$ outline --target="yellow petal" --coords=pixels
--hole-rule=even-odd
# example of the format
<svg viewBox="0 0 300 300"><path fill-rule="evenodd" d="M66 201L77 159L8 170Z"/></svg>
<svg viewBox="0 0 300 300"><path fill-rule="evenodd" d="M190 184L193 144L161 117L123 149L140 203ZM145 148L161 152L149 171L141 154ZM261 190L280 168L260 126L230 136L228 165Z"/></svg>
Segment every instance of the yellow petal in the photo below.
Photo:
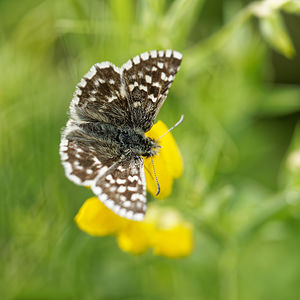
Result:
<svg viewBox="0 0 300 300"><path fill-rule="evenodd" d="M86 200L75 217L75 221L80 229L92 235L99 236L103 236L108 235L115 234L125 226L130 221L126 219L120 217L114 213L109 209L96 197L93 197Z"/></svg>
<svg viewBox="0 0 300 300"><path fill-rule="evenodd" d="M162 147L157 155L153 157L154 164L156 173L161 189L160 194L156 197L161 199L167 197L171 192L174 178L178 178L182 174L183 168L182 158L180 154L179 150L173 137L171 133L167 133L164 137L159 140L158 142ZM154 174L152 165L151 158L144 158L145 169L145 173L147 184L147 188L150 193L155 196L157 191L157 187ZM145 135L153 139L157 139L165 133L168 129L166 125L162 121L158 121Z"/></svg>
<svg viewBox="0 0 300 300"><path fill-rule="evenodd" d="M171 208L165 208L157 210L157 209L152 213L152 208L149 210L151 211L150 218L152 214L152 223L156 218L156 231L152 235L151 240L151 244L153 248L154 254L171 258L174 258L186 256L190 254L193 248L193 231L192 226L188 223L183 221L181 216L178 211Z"/></svg>
<svg viewBox="0 0 300 300"><path fill-rule="evenodd" d="M147 190L154 196L160 199L163 199L169 196L171 193L173 181L173 177L171 175L168 170L166 161L161 153L158 153L157 155L153 157L153 160L155 168L156 175L160 186L160 192L158 196L156 196L157 190L157 185L154 174L153 169L152 163L150 158L144 158L145 174L147 185Z"/></svg>
<svg viewBox="0 0 300 300"><path fill-rule="evenodd" d="M193 248L193 232L191 227L187 224L180 224L170 229L162 229L157 231L153 239L153 248L154 254L171 258L176 258L183 257L188 255L192 252Z"/></svg>
<svg viewBox="0 0 300 300"><path fill-rule="evenodd" d="M125 252L129 252L133 254L141 254L147 251L150 246L150 241L149 237L151 234L152 226L144 222L131 221L125 228L118 233L117 239L119 247Z"/></svg>

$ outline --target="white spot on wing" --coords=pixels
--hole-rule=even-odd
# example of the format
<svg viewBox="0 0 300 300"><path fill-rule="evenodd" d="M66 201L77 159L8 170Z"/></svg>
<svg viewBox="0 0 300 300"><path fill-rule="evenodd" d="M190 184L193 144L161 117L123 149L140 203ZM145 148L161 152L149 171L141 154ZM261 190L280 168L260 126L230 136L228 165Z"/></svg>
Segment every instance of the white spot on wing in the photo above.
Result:
<svg viewBox="0 0 300 300"><path fill-rule="evenodd" d="M173 57L180 60L182 59L182 54L181 53L177 51L173 51Z"/></svg>
<svg viewBox="0 0 300 300"><path fill-rule="evenodd" d="M76 87L75 94L79 95L79 97L82 93L82 90L78 87Z"/></svg>
<svg viewBox="0 0 300 300"><path fill-rule="evenodd" d="M138 190L138 186L133 186L135 187L129 186L126 188L130 191L133 191L134 192Z"/></svg>
<svg viewBox="0 0 300 300"><path fill-rule="evenodd" d="M114 206L114 204L113 200L107 200L103 203L109 208L112 209Z"/></svg>
<svg viewBox="0 0 300 300"><path fill-rule="evenodd" d="M138 214L134 214L132 217L132 220L138 221L142 221L144 218L144 214L140 213L136 213Z"/></svg>
<svg viewBox="0 0 300 300"><path fill-rule="evenodd" d="M139 64L140 62L140 56L138 55L134 57L133 60L134 64Z"/></svg>
<svg viewBox="0 0 300 300"><path fill-rule="evenodd" d="M143 91L147 92L147 87L141 84L140 86L139 84L139 89L141 90L145 90Z"/></svg>
<svg viewBox="0 0 300 300"><path fill-rule="evenodd" d="M85 79L83 78L82 78L78 85L78 86L83 87L85 87L87 83Z"/></svg>
<svg viewBox="0 0 300 300"><path fill-rule="evenodd" d="M131 199L132 201L136 201L136 200L140 199L140 197L141 195L137 193L133 194L132 193Z"/></svg>
<svg viewBox="0 0 300 300"><path fill-rule="evenodd" d="M100 195L102 192L102 191L101 187L97 186L95 186L93 190L93 191L96 195Z"/></svg>
<svg viewBox="0 0 300 300"><path fill-rule="evenodd" d="M146 74L145 79L147 83L151 83L152 81L152 77L148 75L147 76Z"/></svg>
<svg viewBox="0 0 300 300"><path fill-rule="evenodd" d="M117 191L119 193L124 193L126 191L126 187L124 186L120 186Z"/></svg>
<svg viewBox="0 0 300 300"><path fill-rule="evenodd" d="M125 217L129 219L132 219L133 215L133 211L127 211Z"/></svg>
<svg viewBox="0 0 300 300"><path fill-rule="evenodd" d="M169 81L173 81L174 79L174 75L170 75L167 79Z"/></svg>
<svg viewBox="0 0 300 300"><path fill-rule="evenodd" d="M112 207L112 209L117 215L120 209L120 206L118 205L116 205Z"/></svg>
<svg viewBox="0 0 300 300"><path fill-rule="evenodd" d="M132 68L132 62L130 59L129 61L125 63L122 67L122 68L126 68L124 69L128 70Z"/></svg>
<svg viewBox="0 0 300 300"><path fill-rule="evenodd" d="M159 62L158 61L157 65L161 70L163 67L163 63Z"/></svg>
<svg viewBox="0 0 300 300"><path fill-rule="evenodd" d="M121 179L119 178L116 180L117 184L121 184L119 185L124 184L126 183L126 179Z"/></svg>
<svg viewBox="0 0 300 300"><path fill-rule="evenodd" d="M130 201L126 201L122 204L124 207L128 207L127 208L131 206L131 202Z"/></svg>
<svg viewBox="0 0 300 300"><path fill-rule="evenodd" d="M156 58L157 56L157 51L156 50L152 50L151 52L150 50L150 54L152 58Z"/></svg>
<svg viewBox="0 0 300 300"><path fill-rule="evenodd" d="M153 94L149 94L151 95L148 95L148 97L151 101L155 103L157 100L157 99Z"/></svg>
<svg viewBox="0 0 300 300"><path fill-rule="evenodd" d="M138 181L139 177L137 175L131 176L129 174L128 180L131 182Z"/></svg>
<svg viewBox="0 0 300 300"><path fill-rule="evenodd" d="M167 50L166 51L166 57L171 57L172 52L173 51L169 49Z"/></svg>
<svg viewBox="0 0 300 300"><path fill-rule="evenodd" d="M96 65L99 69L103 69L108 68L112 65L110 62L106 61L105 62L97 63Z"/></svg>
<svg viewBox="0 0 300 300"><path fill-rule="evenodd" d="M85 74L85 78L86 76L89 80L90 79L96 74L96 70L95 66L91 66L93 67L89 70L89 72Z"/></svg>
<svg viewBox="0 0 300 300"><path fill-rule="evenodd" d="M133 91L134 88L138 86L138 82L135 81L134 84L130 84L129 87L130 92Z"/></svg>
<svg viewBox="0 0 300 300"><path fill-rule="evenodd" d="M148 60L149 58L149 53L147 52L145 52L140 55L143 61L144 60Z"/></svg>
<svg viewBox="0 0 300 300"><path fill-rule="evenodd" d="M102 202L106 202L104 201L108 200L108 196L106 194L102 193L99 197L99 198Z"/></svg>
<svg viewBox="0 0 300 300"><path fill-rule="evenodd" d="M114 193L116 191L117 187L115 186L111 186L110 188L110 192Z"/></svg>
<svg viewBox="0 0 300 300"><path fill-rule="evenodd" d="M76 95L75 94L72 100L77 106L79 103L79 97Z"/></svg>
<svg viewBox="0 0 300 300"><path fill-rule="evenodd" d="M119 68L116 66L112 64L111 65L113 68L115 72L120 73L120 68Z"/></svg>
<svg viewBox="0 0 300 300"><path fill-rule="evenodd" d="M110 183L111 184L115 184L115 182L114 178L110 175L109 174L106 178Z"/></svg>
<svg viewBox="0 0 300 300"><path fill-rule="evenodd" d="M111 96L113 97L106 97L108 102L111 102L118 99L116 96Z"/></svg>
<svg viewBox="0 0 300 300"><path fill-rule="evenodd" d="M121 217L125 217L126 213L127 212L125 208L121 208L118 213Z"/></svg>

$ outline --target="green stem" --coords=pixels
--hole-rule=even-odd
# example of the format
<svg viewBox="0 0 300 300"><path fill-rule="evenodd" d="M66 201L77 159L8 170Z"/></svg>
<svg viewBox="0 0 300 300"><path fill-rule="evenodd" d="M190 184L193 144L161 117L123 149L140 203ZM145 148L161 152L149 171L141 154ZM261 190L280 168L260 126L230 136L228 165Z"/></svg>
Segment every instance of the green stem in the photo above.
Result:
<svg viewBox="0 0 300 300"><path fill-rule="evenodd" d="M235 243L230 244L223 248L220 256L219 265L220 290L220 300L238 300L238 265L239 249Z"/></svg>

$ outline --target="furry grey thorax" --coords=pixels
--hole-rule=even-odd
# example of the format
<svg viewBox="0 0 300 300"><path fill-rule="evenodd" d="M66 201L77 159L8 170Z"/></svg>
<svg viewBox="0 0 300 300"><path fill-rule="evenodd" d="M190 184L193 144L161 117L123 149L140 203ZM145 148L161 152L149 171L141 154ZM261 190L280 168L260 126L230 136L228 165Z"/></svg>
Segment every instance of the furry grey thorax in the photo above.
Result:
<svg viewBox="0 0 300 300"><path fill-rule="evenodd" d="M105 141L114 145L118 145L121 153L121 155L130 156L136 156L138 155L148 157L152 155L156 155L161 147L155 140L145 136L144 132L140 129L133 129L129 127L122 127L109 124L101 122L90 122L88 123L83 123L79 125L86 135L91 137L94 139L101 141L105 140Z"/></svg>

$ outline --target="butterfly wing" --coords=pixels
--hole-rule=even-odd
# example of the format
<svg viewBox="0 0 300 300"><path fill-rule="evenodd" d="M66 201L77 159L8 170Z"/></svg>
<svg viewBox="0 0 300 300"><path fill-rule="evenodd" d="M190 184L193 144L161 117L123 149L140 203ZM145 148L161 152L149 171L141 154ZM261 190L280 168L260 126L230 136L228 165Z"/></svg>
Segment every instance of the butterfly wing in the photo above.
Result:
<svg viewBox="0 0 300 300"><path fill-rule="evenodd" d="M120 156L116 157L113 151L111 151L111 145L102 141L90 138L86 139L85 133L74 122L69 121L62 138L60 146L60 152L62 163L65 169L65 174L70 180L79 185L90 186L95 195L109 208L119 215L126 218L139 221L143 219L146 209L146 186L143 161L141 157L137 157L129 159L120 160Z"/></svg>
<svg viewBox="0 0 300 300"><path fill-rule="evenodd" d="M76 129L74 124L70 125L71 122L69 121L65 130L65 134L63 134L60 145L60 154L62 163L64 167L67 178L79 185L87 186L91 186L96 178L100 175L104 174L113 163L114 163L115 159L113 155L108 155L111 153L109 145L92 139L86 140L83 132L78 129ZM71 134L71 138L67 137ZM105 153L105 155L101 155L101 153Z"/></svg>
<svg viewBox="0 0 300 300"><path fill-rule="evenodd" d="M152 126L159 111L167 96L170 87L180 67L182 56L179 52L170 50L162 51L155 51L146 52L136 56L124 64L121 68L122 79L127 91L129 95L128 101L132 122L136 128L141 128L146 133Z"/></svg>
<svg viewBox="0 0 300 300"><path fill-rule="evenodd" d="M90 122L97 121L111 124L121 126L131 121L128 111L128 95L121 80L120 69L111 63L109 62L101 62L103 63L98 63L92 66L88 73L86 73L77 86L70 107L70 114L72 119L78 122Z"/></svg>
<svg viewBox="0 0 300 300"><path fill-rule="evenodd" d="M146 186L143 159L140 157L136 157L129 161L121 161L119 165L114 170L104 177L95 180L91 187L96 196L109 208L117 214L123 217L134 220L141 221L144 217L146 209Z"/></svg>

